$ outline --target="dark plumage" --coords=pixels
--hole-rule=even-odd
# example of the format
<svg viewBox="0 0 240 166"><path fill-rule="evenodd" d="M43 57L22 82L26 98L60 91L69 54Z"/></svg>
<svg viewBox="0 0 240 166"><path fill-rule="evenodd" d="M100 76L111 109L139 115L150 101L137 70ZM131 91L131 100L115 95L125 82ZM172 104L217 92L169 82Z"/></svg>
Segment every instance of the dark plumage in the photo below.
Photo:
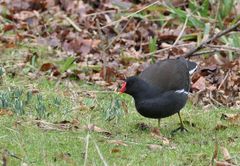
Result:
<svg viewBox="0 0 240 166"><path fill-rule="evenodd" d="M186 60L183 58L178 58L176 59L170 59L162 60L156 63L151 65L142 72L138 76L134 76L127 78L120 91L120 92L129 94L134 98L137 111L144 117L159 119L167 117L172 115L178 113L181 123L180 129L183 129L183 126L179 111L183 108L186 103L188 97L188 93L190 88L190 74L196 69L197 65L196 63Z"/></svg>

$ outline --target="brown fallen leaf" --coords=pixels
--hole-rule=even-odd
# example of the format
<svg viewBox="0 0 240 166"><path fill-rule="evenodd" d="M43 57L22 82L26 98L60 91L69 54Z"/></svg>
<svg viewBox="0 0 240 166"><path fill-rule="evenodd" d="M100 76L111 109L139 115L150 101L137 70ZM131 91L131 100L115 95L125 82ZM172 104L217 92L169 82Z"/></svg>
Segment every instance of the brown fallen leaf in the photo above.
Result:
<svg viewBox="0 0 240 166"><path fill-rule="evenodd" d="M0 116L5 116L3 115L12 116L13 114L14 113L6 109L0 109Z"/></svg>
<svg viewBox="0 0 240 166"><path fill-rule="evenodd" d="M120 149L116 148L113 148L111 151L111 153L116 153L120 152Z"/></svg>
<svg viewBox="0 0 240 166"><path fill-rule="evenodd" d="M44 71L43 72L54 69L55 68L57 67L52 63L46 63L42 64L42 66L40 67L40 71Z"/></svg>
<svg viewBox="0 0 240 166"><path fill-rule="evenodd" d="M228 151L225 147L221 147L222 152L224 157L224 160L229 162L231 159L231 157Z"/></svg>
<svg viewBox="0 0 240 166"><path fill-rule="evenodd" d="M240 113L233 114L223 113L221 117L221 119L227 120L228 121L232 123L240 123Z"/></svg>
<svg viewBox="0 0 240 166"><path fill-rule="evenodd" d="M53 65L55 64L50 63L46 63L42 65L40 69L40 71L41 71L45 72L50 70L52 75L55 76L59 76L61 74L57 67L58 66Z"/></svg>
<svg viewBox="0 0 240 166"><path fill-rule="evenodd" d="M79 124L76 120L70 121L62 120L64 121L52 123L44 121L45 120L35 120L34 122L36 123L38 127L43 129L46 130L53 130L60 131L73 130L80 129Z"/></svg>
<svg viewBox="0 0 240 166"><path fill-rule="evenodd" d="M214 155L213 154L211 165L214 166L212 165L219 166L236 166L236 165L231 159L231 157L228 151L225 147L221 147L221 148L224 158L225 161L219 161L217 160L218 152L218 144L216 140L215 146Z"/></svg>
<svg viewBox="0 0 240 166"><path fill-rule="evenodd" d="M151 135L156 138L160 140L161 140L164 145L169 145L170 144L170 140L165 137L161 135L159 129L154 128L151 132Z"/></svg>
<svg viewBox="0 0 240 166"><path fill-rule="evenodd" d="M85 129L89 131L97 132L98 133L102 133L106 135L107 136L111 136L112 134L108 131L96 126L97 125L91 124L87 125L85 125L84 128Z"/></svg>
<svg viewBox="0 0 240 166"><path fill-rule="evenodd" d="M204 77L200 77L192 86L192 89L199 91L202 91L206 89L206 82Z"/></svg>
<svg viewBox="0 0 240 166"><path fill-rule="evenodd" d="M231 164L236 165L232 159L232 157L231 157L229 152L228 152L227 148L223 147L221 147L224 158L225 161Z"/></svg>
<svg viewBox="0 0 240 166"><path fill-rule="evenodd" d="M107 142L113 144L117 145L128 146L128 145L121 140L110 140Z"/></svg>
<svg viewBox="0 0 240 166"><path fill-rule="evenodd" d="M8 25L4 25L3 30L4 32L12 30L16 28L17 27L13 24L6 24Z"/></svg>
<svg viewBox="0 0 240 166"><path fill-rule="evenodd" d="M60 127L64 129L66 128L66 129L70 128L69 129L73 128L78 129L79 127L79 121L76 119L71 120L73 121L69 121L65 120L58 122L53 123L60 126L58 127Z"/></svg>
<svg viewBox="0 0 240 166"><path fill-rule="evenodd" d="M101 41L102 40L95 39L97 40L87 39L83 39L82 42L83 43L86 45L88 45L92 47L93 48L97 48L99 44Z"/></svg>
<svg viewBox="0 0 240 166"><path fill-rule="evenodd" d="M228 127L222 124L217 124L214 129L217 130L224 130Z"/></svg>
<svg viewBox="0 0 240 166"><path fill-rule="evenodd" d="M215 161L215 165L218 166L234 166L234 165L225 161Z"/></svg>
<svg viewBox="0 0 240 166"><path fill-rule="evenodd" d="M151 129L151 133L153 133L157 135L161 135L160 130L161 129L155 127Z"/></svg>
<svg viewBox="0 0 240 166"><path fill-rule="evenodd" d="M33 88L35 89L30 89L29 92L33 93L31 94L36 94L40 92L39 89Z"/></svg>
<svg viewBox="0 0 240 166"><path fill-rule="evenodd" d="M213 166L215 161L216 161L216 159L218 155L218 142L216 138L215 140L214 151L211 161L211 166Z"/></svg>
<svg viewBox="0 0 240 166"><path fill-rule="evenodd" d="M217 69L217 65L215 64L207 66L201 68L200 71L201 75L204 76L209 75L211 73L216 71Z"/></svg>

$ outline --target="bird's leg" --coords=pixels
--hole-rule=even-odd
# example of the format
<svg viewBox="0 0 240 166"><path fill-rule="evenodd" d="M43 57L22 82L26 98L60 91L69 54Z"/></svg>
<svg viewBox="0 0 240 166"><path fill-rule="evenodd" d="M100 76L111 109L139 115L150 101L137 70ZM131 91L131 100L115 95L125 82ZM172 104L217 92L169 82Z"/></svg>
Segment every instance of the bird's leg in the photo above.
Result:
<svg viewBox="0 0 240 166"><path fill-rule="evenodd" d="M181 132L182 131L186 130L187 131L186 127L185 129L184 126L182 119L180 115L180 112L178 112L178 114L180 121L181 125L180 123L181 127L180 125Z"/></svg>
<svg viewBox="0 0 240 166"><path fill-rule="evenodd" d="M179 127L171 132L173 133L173 134L179 130L183 132L184 131L188 132L188 131L184 126L182 119L180 115L180 112L178 112L178 114L180 122L180 127Z"/></svg>
<svg viewBox="0 0 240 166"><path fill-rule="evenodd" d="M158 120L158 128L160 128L160 117Z"/></svg>

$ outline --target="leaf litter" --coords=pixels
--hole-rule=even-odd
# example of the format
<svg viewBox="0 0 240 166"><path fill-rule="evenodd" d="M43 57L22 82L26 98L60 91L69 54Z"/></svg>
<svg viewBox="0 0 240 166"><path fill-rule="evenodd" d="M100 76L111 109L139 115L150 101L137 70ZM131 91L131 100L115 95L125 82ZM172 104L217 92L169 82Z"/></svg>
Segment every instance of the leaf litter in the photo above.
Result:
<svg viewBox="0 0 240 166"><path fill-rule="evenodd" d="M0 22L3 24L3 32L13 32L13 35L3 34L0 38L2 49L15 48L17 47L18 42L23 42L47 46L58 51L53 56L65 60L70 56L74 57L73 63L77 65L77 69L71 71L67 70L61 71L59 66L51 62L43 62L35 75L36 78L42 73L58 78L67 78L75 74L77 79L93 82L112 90L117 88L119 83L128 76L134 75L139 73L154 60L163 59L171 55L171 58L176 57L190 49L192 45L198 43L195 33L200 33L202 29L195 29L191 27L187 27L183 36L192 35L191 40L180 40L178 44L183 46L172 47L181 31L179 23L171 20L171 16L166 6L162 5L157 6L170 19L165 21L173 25L160 27L156 22L147 20L145 15L139 14L142 9L148 5L148 1L137 4L133 2L120 0L114 1L117 5L110 1L79 1L75 0L71 1L63 0L59 1L49 0L43 0L39 1L33 0L3 0L0 5L1 8L7 9L5 15L1 16ZM236 57L230 61L227 55L222 51L208 58L202 57L196 57L192 60L198 62L199 66L197 72L193 75L191 80L194 104L205 106L214 105L225 106L240 109L240 58L238 52ZM80 126L78 121L65 121L53 123L46 122L42 120L36 120L35 124L39 127L45 130L56 130L60 131L77 130L84 130L101 133L111 137L111 133L93 124ZM164 137L157 131L152 130L151 134L154 138L158 139L165 145L171 144L170 140ZM150 56L151 54L149 47L150 37L157 37L156 44L157 48L156 55ZM239 123L239 114L229 115L223 113L222 118L232 123ZM99 20L100 28L106 39L102 40L98 33L97 19ZM133 17L128 16L124 16L123 9L127 10L131 13L137 12ZM106 42L108 46L104 51L104 58L101 54L101 45ZM151 145L150 150L161 149L161 145ZM111 143L125 146L126 143L116 140ZM172 4L177 7L181 5L180 1L176 1ZM232 18L227 18L223 24L229 24ZM224 129L224 125L218 125L216 129ZM216 40L215 43L222 43L222 40ZM1 110L3 114L9 115L9 113ZM228 157L226 148L223 153ZM31 59L20 63L28 63ZM146 12L152 13L147 7ZM120 151L112 150L113 154ZM216 161L216 164L221 165L220 161ZM142 128L149 128L142 124ZM129 112L125 106L125 112ZM28 54L32 55L33 53L29 51Z"/></svg>
<svg viewBox="0 0 240 166"><path fill-rule="evenodd" d="M49 73L50 69L50 76L66 78L75 74L77 78L95 83L107 87L112 90L118 88L119 80L123 80L128 76L134 75L140 72L154 59L163 59L171 55L171 58L176 57L190 49L192 45L198 42L195 37L191 40L179 40L177 46L172 46L181 32L183 27L172 20L169 12L169 8L162 4L154 3L150 4L146 1L141 3L120 0L114 1L80 1L75 0L71 1L61 0L62 1L46 0L37 1L33 0L25 0L21 1L17 0L3 0L0 5L6 10L4 18L10 20L7 22L1 20L5 32L14 32L11 36L4 34L0 39L3 43L4 48L8 48L17 47L17 41L28 42L47 46L59 51L54 57L59 57L64 60L70 55L76 58L74 62L78 67L70 74L66 74L70 71L61 71L58 66L50 62L43 63L39 71ZM218 54L208 58L200 57L195 57L193 60L199 63L198 71L192 76L192 90L197 99L194 103L204 106L213 104L218 105L239 108L240 104L240 79L239 70L240 62L239 55L230 61L223 51ZM172 23L173 26L160 27L155 21L147 21L148 16L143 15L145 11L151 13L153 18L160 11L165 13L166 22ZM157 50L155 55L149 55L149 47L150 37L156 37L156 46ZM182 36L193 35L193 32L199 33L203 30L187 26ZM100 66L101 71L91 70L90 65L95 66ZM123 9L135 14L124 15ZM99 36L99 28L96 22L99 22L100 29L103 37ZM151 8L153 6L158 9L155 14ZM177 1L171 5L178 7ZM186 44L186 46L178 47L178 44ZM104 52L104 57L100 52ZM229 18L226 22L232 20ZM217 43L221 41L216 40Z"/></svg>
<svg viewBox="0 0 240 166"><path fill-rule="evenodd" d="M34 120L33 123L35 124L40 128L44 130L48 130L65 131L84 131L84 130L92 132L100 133L106 136L110 137L112 134L112 133L93 124L83 125L85 126L80 126L80 122L79 121L75 119L76 120L68 121L66 120L58 122L52 123L42 120Z"/></svg>

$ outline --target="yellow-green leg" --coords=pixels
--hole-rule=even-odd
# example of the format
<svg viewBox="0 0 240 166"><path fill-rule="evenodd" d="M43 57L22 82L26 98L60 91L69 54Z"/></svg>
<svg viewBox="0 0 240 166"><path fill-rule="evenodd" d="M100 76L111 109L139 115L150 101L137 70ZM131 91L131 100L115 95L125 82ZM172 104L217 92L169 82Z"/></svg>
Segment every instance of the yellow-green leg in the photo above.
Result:
<svg viewBox="0 0 240 166"><path fill-rule="evenodd" d="M179 130L183 132L184 131L188 132L188 131L184 126L180 113L179 111L178 114L180 122L180 127L179 127L176 129L172 131L172 135L173 134Z"/></svg>
<svg viewBox="0 0 240 166"><path fill-rule="evenodd" d="M180 125L182 131L184 129L184 125L181 117L180 112L178 112L178 113L179 118L180 122L181 127Z"/></svg>

